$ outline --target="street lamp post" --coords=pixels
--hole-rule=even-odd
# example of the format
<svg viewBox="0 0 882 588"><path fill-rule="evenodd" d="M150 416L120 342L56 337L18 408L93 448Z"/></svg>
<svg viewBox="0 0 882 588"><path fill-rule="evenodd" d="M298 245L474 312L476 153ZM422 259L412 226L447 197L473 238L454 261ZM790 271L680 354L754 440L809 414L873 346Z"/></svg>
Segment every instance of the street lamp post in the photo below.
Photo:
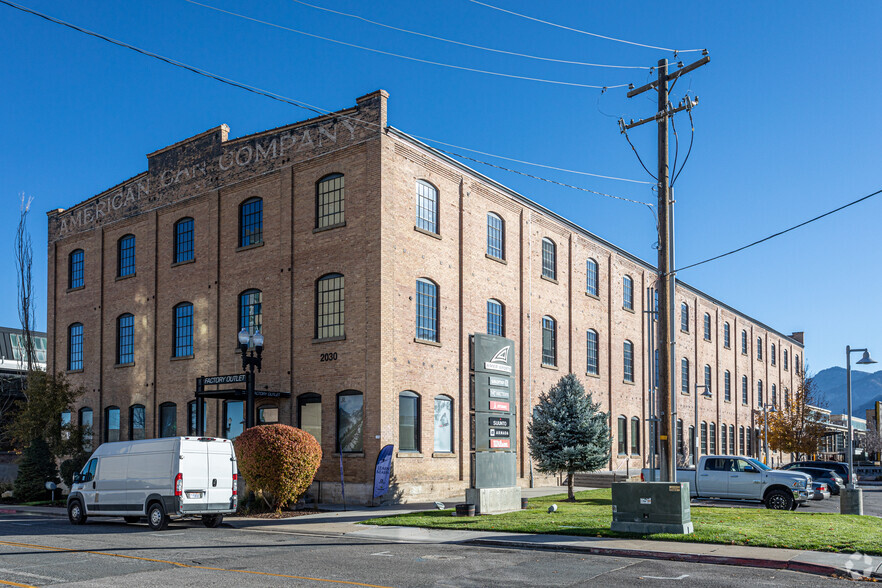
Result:
<svg viewBox="0 0 882 588"><path fill-rule="evenodd" d="M693 460L696 470L698 469L698 462L700 451L700 436L699 413L699 399L698 390L703 389L701 397L710 399L712 396L710 384L699 384L695 383L695 418L694 423L695 436L694 434Z"/></svg>
<svg viewBox="0 0 882 588"><path fill-rule="evenodd" d="M846 371L847 387L847 411L848 429L847 433L848 441L847 446L848 456L849 480L845 489L841 492L840 501L840 509L842 514L863 514L862 490L857 487L856 478L853 461L854 450L853 445L852 406L851 373L851 364L850 359L851 353L863 352L862 358L856 362L859 366L878 363L871 358L867 348L856 349L846 346L846 353L847 367Z"/></svg>
<svg viewBox="0 0 882 588"><path fill-rule="evenodd" d="M261 371L262 355L264 341L264 337L258 328L254 334L250 334L245 327L238 334L238 340L242 358L242 368L246 376L246 406L245 425L246 429L254 426L254 407L255 401L254 397L255 381L255 377L254 370Z"/></svg>

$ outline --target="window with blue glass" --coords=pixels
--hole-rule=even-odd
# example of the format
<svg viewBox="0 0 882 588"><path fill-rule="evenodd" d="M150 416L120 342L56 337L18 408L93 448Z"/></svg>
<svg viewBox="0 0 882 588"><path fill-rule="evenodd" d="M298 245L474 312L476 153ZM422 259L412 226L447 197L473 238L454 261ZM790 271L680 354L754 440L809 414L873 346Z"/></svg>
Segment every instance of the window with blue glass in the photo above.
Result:
<svg viewBox="0 0 882 588"><path fill-rule="evenodd" d="M625 309L632 310L634 309L633 296L633 281L631 277L627 275L623 276L623 306Z"/></svg>
<svg viewBox="0 0 882 588"><path fill-rule="evenodd" d="M730 326L728 322L725 322L723 326L723 343L724 347L728 349L730 346Z"/></svg>
<svg viewBox="0 0 882 588"><path fill-rule="evenodd" d="M316 185L316 228L335 227L345 222L344 175L339 173L334 173L322 178Z"/></svg>
<svg viewBox="0 0 882 588"><path fill-rule="evenodd" d="M134 315L126 313L117 318L117 364L129 364L134 362L134 357L133 353L134 345Z"/></svg>
<svg viewBox="0 0 882 588"><path fill-rule="evenodd" d="M542 257L542 276L552 279L556 279L556 244L550 238L542 238L542 249L541 253Z"/></svg>
<svg viewBox="0 0 882 588"><path fill-rule="evenodd" d="M68 330L68 370L83 370L83 325L80 323L73 323Z"/></svg>
<svg viewBox="0 0 882 588"><path fill-rule="evenodd" d="M499 259L504 259L504 221L497 214L490 212L487 217L487 255Z"/></svg>
<svg viewBox="0 0 882 588"><path fill-rule="evenodd" d="M251 198L240 204L239 219L239 246L242 247L258 244L263 242L262 235L263 224L262 220L263 202L261 198Z"/></svg>
<svg viewBox="0 0 882 588"><path fill-rule="evenodd" d="M763 341L761 337L757 337L757 360L762 360L763 358Z"/></svg>
<svg viewBox="0 0 882 588"><path fill-rule="evenodd" d="M742 404L746 406L749 402L748 395L748 380L746 376L742 376Z"/></svg>
<svg viewBox="0 0 882 588"><path fill-rule="evenodd" d="M487 302L487 333L491 335L504 336L504 307L500 301L493 299L489 299Z"/></svg>
<svg viewBox="0 0 882 588"><path fill-rule="evenodd" d="M704 340L709 341L711 340L711 318L709 314L705 312L703 320Z"/></svg>
<svg viewBox="0 0 882 588"><path fill-rule="evenodd" d="M748 339L746 330L742 330L741 337L741 353L746 355L748 352Z"/></svg>
<svg viewBox="0 0 882 588"><path fill-rule="evenodd" d="M681 330L687 332L689 331L689 307L685 302L681 304Z"/></svg>
<svg viewBox="0 0 882 588"><path fill-rule="evenodd" d="M69 288L72 289L84 287L84 251L81 249L76 249L69 256Z"/></svg>
<svg viewBox="0 0 882 588"><path fill-rule="evenodd" d="M135 235L126 235L118 240L118 277L123 277L130 276L135 274Z"/></svg>
<svg viewBox="0 0 882 588"><path fill-rule="evenodd" d="M686 394L690 394L690 381L689 362L688 358L681 358L681 393Z"/></svg>
<svg viewBox="0 0 882 588"><path fill-rule="evenodd" d="M542 365L556 366L556 322L551 316L543 316L542 321Z"/></svg>
<svg viewBox="0 0 882 588"><path fill-rule="evenodd" d="M175 223L174 229L174 262L179 263L194 260L194 220L191 218L184 218Z"/></svg>
<svg viewBox="0 0 882 588"><path fill-rule="evenodd" d="M731 401L731 378L730 371L726 370L724 373L724 401Z"/></svg>
<svg viewBox="0 0 882 588"><path fill-rule="evenodd" d="M249 289L239 294L238 311L239 320L238 325L238 330L246 329L249 334L253 334L262 328L262 291L255 289Z"/></svg>
<svg viewBox="0 0 882 588"><path fill-rule="evenodd" d="M416 338L420 340L438 342L439 340L438 327L438 288L436 284L430 280L426 279L418 279L416 283L417 296L416 313Z"/></svg>
<svg viewBox="0 0 882 588"><path fill-rule="evenodd" d="M173 357L185 357L193 355L193 305L187 301L174 306L173 325Z"/></svg>
<svg viewBox="0 0 882 588"><path fill-rule="evenodd" d="M416 187L416 209L417 213L416 218L416 226L420 229L427 231L434 234L438 234L438 193L436 188L427 182L419 180Z"/></svg>
<svg viewBox="0 0 882 588"><path fill-rule="evenodd" d="M587 330L587 339L586 343L587 347L587 373L593 375L599 375L598 339L598 333L592 329Z"/></svg>
<svg viewBox="0 0 882 588"><path fill-rule="evenodd" d="M634 363L633 342L626 340L623 346L623 374L625 382L634 382Z"/></svg>
<svg viewBox="0 0 882 588"><path fill-rule="evenodd" d="M586 263L586 292L593 296L598 296L599 289L598 288L599 279L598 270L598 265L595 259L589 258Z"/></svg>

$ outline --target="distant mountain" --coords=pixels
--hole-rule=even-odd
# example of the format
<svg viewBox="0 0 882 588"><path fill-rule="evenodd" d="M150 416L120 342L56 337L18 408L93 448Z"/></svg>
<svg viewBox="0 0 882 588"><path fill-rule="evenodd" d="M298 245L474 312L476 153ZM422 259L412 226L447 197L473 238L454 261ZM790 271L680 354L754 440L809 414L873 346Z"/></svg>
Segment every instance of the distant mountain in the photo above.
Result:
<svg viewBox="0 0 882 588"><path fill-rule="evenodd" d="M835 414L845 414L847 409L846 380L846 369L841 367L832 367L818 372L814 377L814 381L817 387L819 397L826 403L824 407L830 410ZM853 417L865 418L867 409L873 408L876 400L882 400L882 370L873 373L857 371L852 368L852 399Z"/></svg>

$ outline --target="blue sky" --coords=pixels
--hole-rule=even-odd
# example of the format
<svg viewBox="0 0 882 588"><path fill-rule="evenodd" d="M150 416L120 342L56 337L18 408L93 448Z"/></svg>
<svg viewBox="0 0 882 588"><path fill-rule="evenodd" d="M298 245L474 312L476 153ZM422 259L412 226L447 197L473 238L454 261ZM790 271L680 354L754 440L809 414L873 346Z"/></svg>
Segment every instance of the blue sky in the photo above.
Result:
<svg viewBox="0 0 882 588"><path fill-rule="evenodd" d="M882 66L877 36L882 4L801 2L672 3L488 0L489 4L586 31L672 49L708 48L712 61L678 83L672 96L698 95L693 152L675 188L677 267L733 249L882 188L878 164L882 119L878 103ZM229 78L330 110L352 106L357 97L382 87L390 92L389 123L409 133L499 155L570 169L643 181L649 180L617 128L617 118L636 119L655 114L654 93L627 100L624 89L600 90L488 75L416 62L336 44L232 16L181 0L104 2L21 0L27 7ZM8 209L0 220L9 248L0 261L8 278L0 314L0 324L17 326L12 241L20 192L34 197L30 228L34 244L39 329L45 329L47 236L45 210L66 208L146 169L145 154L225 122L236 137L308 118L308 112L212 81L0 4L0 79L4 106L0 111L0 194ZM806 331L808 368L815 371L844 363L844 347L867 347L882 357L878 301L882 272L877 271L882 195L742 253L680 273L679 278L785 333ZM563 60L648 67L671 52L601 39L524 19L466 0L365 3L350 0L312 0L316 5L456 41ZM556 63L487 52L397 32L286 0L255 3L203 0L207 4L310 33L420 59L528 77L602 86L646 82L651 72ZM472 163L479 170L644 259L655 261L654 219L645 207L569 189ZM602 192L650 202L656 198L649 185L558 172L471 154L495 163ZM655 125L631 130L631 139L651 170L655 160ZM681 161L690 137L688 117L677 116ZM701 54L684 52L677 57L689 64Z"/></svg>

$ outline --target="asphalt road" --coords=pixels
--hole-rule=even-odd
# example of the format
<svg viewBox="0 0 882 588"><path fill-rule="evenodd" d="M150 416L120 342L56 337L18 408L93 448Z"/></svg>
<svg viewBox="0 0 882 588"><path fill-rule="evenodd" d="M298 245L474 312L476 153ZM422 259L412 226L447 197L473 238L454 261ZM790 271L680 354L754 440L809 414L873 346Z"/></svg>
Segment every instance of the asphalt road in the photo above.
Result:
<svg viewBox="0 0 882 588"><path fill-rule="evenodd" d="M474 587L636 586L782 586L853 585L849 582L794 572L519 549L506 549L444 544L394 543L341 536L330 537L225 528L207 529L196 523L173 523L166 532L151 532L145 524L127 525L120 519L104 519L74 527L62 518L8 513L0 516L0 586L135 586L139 588L275 586Z"/></svg>
<svg viewBox="0 0 882 588"><path fill-rule="evenodd" d="M882 486L864 486L863 491L864 514L873 516L882 517ZM797 512L813 512L840 513L840 496L831 496L830 498L818 501L808 501L805 506L799 508ZM730 506L742 508L766 508L762 505L757 503L749 503L737 501L724 501L720 500L708 501L692 501L692 506Z"/></svg>

